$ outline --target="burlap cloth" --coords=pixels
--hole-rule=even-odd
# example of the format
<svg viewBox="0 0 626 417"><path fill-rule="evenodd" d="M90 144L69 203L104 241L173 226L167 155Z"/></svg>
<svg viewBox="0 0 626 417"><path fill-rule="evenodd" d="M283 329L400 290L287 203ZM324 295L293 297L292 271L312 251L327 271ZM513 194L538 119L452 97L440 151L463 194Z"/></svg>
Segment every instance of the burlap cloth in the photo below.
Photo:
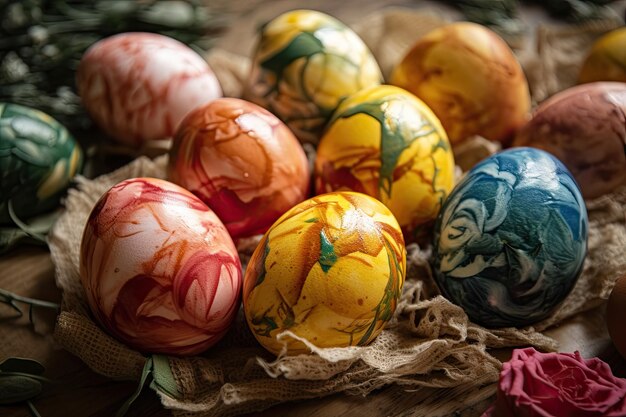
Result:
<svg viewBox="0 0 626 417"><path fill-rule="evenodd" d="M587 203L590 221L589 252L582 275L570 296L549 319L529 328L486 329L469 322L464 311L439 295L428 264L429 248L420 248L414 244L408 247L408 273L401 300L391 322L369 347L322 349L311 346L311 355L273 357L260 348L250 333L240 313L225 340L202 356L187 358L167 357L175 387L167 392L159 391L162 403L177 415L231 416L264 409L281 402L317 397L339 392L362 395L389 384L399 384L410 390L431 390L445 393L437 398L437 415L459 411L493 394L501 365L488 349L531 345L543 350L558 350L556 341L542 334L543 330L575 314L603 304L616 280L626 269L626 185L611 194ZM84 224L97 199L114 184L123 179L140 176L165 177L166 155L153 160L143 157L116 171L93 180L79 178L77 189L70 190L65 204L67 209L55 226L49 239L58 285L63 291L62 311L56 324L55 339L66 349L79 357L94 371L111 378L139 380L146 357L111 338L94 323L86 304L79 277L79 248ZM575 28L539 27L532 44L517 52L527 72L534 99L538 101L574 83L582 57L594 39L615 25L605 22ZM356 29L373 51L386 74L418 36L443 23L441 17L418 12L393 10L366 20ZM238 96L249 65L248 59L215 49L208 57L228 96ZM457 161L468 166L499 148L479 138L456 150ZM239 244L242 262L247 262L257 240L250 239ZM284 337L296 337L288 333Z"/></svg>

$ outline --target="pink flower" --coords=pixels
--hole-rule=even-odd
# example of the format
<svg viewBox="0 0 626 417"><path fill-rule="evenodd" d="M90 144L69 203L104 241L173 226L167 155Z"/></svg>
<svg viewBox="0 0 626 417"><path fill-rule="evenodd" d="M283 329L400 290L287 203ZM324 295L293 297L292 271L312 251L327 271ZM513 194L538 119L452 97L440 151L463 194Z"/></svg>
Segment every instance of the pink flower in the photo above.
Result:
<svg viewBox="0 0 626 417"><path fill-rule="evenodd" d="M532 348L514 350L511 360L503 364L495 403L481 417L557 417L602 416L611 417L626 416L626 379L615 378L606 363L596 358L585 360L577 353L541 353Z"/></svg>

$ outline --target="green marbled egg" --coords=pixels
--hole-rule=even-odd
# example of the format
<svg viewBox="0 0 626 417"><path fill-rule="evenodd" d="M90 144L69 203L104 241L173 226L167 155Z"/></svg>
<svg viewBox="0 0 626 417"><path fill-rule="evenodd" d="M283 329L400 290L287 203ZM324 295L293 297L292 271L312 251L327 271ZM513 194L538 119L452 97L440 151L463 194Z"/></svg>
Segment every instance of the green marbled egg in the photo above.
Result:
<svg viewBox="0 0 626 417"><path fill-rule="evenodd" d="M77 172L82 168L83 156L82 150L67 129L47 114L28 107L7 103L0 103L0 224L12 224L8 209L10 201L17 218L24 219L51 210L57 206L60 198Z"/></svg>

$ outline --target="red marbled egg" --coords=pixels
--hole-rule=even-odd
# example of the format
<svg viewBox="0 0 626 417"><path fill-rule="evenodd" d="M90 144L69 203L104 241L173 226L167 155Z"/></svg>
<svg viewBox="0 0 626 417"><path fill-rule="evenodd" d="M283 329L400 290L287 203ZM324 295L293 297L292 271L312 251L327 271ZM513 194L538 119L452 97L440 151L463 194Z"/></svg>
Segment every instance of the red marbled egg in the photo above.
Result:
<svg viewBox="0 0 626 417"><path fill-rule="evenodd" d="M271 113L255 104L235 98L221 98L195 109L181 123L172 145L168 170L169 179L191 191L212 208L224 223L233 238L243 237L263 233L286 211L306 198L310 177L306 156L301 145L286 125Z"/></svg>
<svg viewBox="0 0 626 417"><path fill-rule="evenodd" d="M146 141L164 139L172 136L181 121L190 110L206 102L222 96L222 90L214 73L203 58L181 42L162 35L138 32L120 34L106 38L92 45L82 57L77 73L77 86L82 102L91 116L101 128L119 142L133 146L140 146Z"/></svg>
<svg viewBox="0 0 626 417"><path fill-rule="evenodd" d="M236 248L221 221L203 202L186 190L167 181L150 178L137 178L120 182L104 194L94 207L84 229L80 254L80 274L88 303L95 317L110 334L130 346L143 352L188 355L200 353L217 342L227 331L238 309L242 277L241 265Z"/></svg>

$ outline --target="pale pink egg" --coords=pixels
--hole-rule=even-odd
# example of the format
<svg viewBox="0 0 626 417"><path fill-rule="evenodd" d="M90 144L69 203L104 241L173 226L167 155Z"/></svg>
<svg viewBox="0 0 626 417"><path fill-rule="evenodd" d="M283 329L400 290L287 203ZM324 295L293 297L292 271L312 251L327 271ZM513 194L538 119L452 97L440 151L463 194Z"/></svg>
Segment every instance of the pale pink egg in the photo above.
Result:
<svg viewBox="0 0 626 417"><path fill-rule="evenodd" d="M150 178L136 178L120 182L105 193L92 210L83 233L80 258L80 274L88 303L95 317L108 332L119 340L142 352L188 355L200 353L216 343L227 331L237 312L242 281L242 271L237 251L227 231L217 216L201 201L187 190L167 181Z"/></svg>
<svg viewBox="0 0 626 417"><path fill-rule="evenodd" d="M164 139L172 136L185 115L195 107L222 96L222 91L216 76L204 59L190 48L178 41L162 35L136 32L119 34L104 39L91 46L82 57L77 73L77 88L83 104L91 116L101 128L119 142L133 146L140 146L146 141Z"/></svg>

